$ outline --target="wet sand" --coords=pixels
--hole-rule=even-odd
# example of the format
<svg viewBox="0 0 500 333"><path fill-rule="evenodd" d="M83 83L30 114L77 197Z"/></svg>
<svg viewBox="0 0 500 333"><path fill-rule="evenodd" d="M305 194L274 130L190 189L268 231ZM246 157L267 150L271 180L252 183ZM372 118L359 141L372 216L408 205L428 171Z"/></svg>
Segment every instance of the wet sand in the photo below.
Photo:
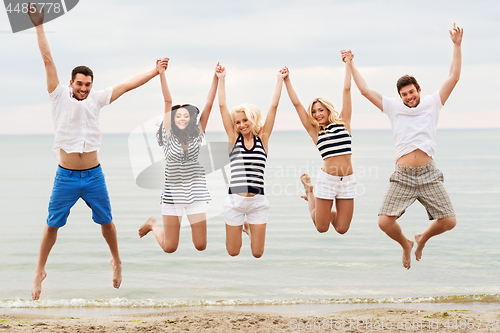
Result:
<svg viewBox="0 0 500 333"><path fill-rule="evenodd" d="M165 312L158 312L113 316L79 317L50 316L16 313L0 315L0 332L63 332L67 333L102 332L226 332L234 331L241 332L322 332L335 331L358 332L468 332L499 332L500 308L486 311L460 310L435 311L384 307L337 312L319 315L296 315L226 310L185 309ZM450 304L450 309L457 304Z"/></svg>

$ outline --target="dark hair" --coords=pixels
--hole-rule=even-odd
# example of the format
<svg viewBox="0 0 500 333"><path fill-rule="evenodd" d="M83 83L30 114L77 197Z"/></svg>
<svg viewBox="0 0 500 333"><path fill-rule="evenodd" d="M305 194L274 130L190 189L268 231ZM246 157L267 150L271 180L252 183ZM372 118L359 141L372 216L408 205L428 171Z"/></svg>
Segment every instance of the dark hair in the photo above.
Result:
<svg viewBox="0 0 500 333"><path fill-rule="evenodd" d="M85 66L77 66L72 70L72 74L71 75L72 81L74 81L77 74L82 74L86 76L90 76L93 82L94 77L93 72L89 67Z"/></svg>
<svg viewBox="0 0 500 333"><path fill-rule="evenodd" d="M197 122L197 118L200 111L197 107L191 104L185 104L181 105L176 105L172 107L171 116L171 130L174 135L178 138L180 142L187 145L189 138L196 137L200 135L199 127ZM180 130L175 124L175 115L178 109L181 108L188 110L190 116L190 120L188 126L184 130ZM162 121L156 135L158 143L161 147L163 144L163 139L162 132L164 127Z"/></svg>
<svg viewBox="0 0 500 333"><path fill-rule="evenodd" d="M397 82L397 90L399 95L400 95L400 91L403 87L408 85L413 84L417 90L417 91L420 90L420 87L417 81L413 76L405 75L401 77L400 77Z"/></svg>

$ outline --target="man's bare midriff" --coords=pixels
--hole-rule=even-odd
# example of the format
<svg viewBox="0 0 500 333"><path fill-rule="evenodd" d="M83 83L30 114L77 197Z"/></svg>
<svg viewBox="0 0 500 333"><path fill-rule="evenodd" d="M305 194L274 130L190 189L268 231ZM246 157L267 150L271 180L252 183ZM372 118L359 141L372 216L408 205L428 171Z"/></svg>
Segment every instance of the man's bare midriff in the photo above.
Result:
<svg viewBox="0 0 500 333"><path fill-rule="evenodd" d="M399 158L396 163L399 165L414 167L421 166L428 164L430 164L434 162L434 160L424 152L421 150L417 149L408 154L405 155Z"/></svg>
<svg viewBox="0 0 500 333"><path fill-rule="evenodd" d="M60 166L67 169L76 170L83 170L92 168L98 165L99 163L97 151L82 153L67 153L62 149L60 149Z"/></svg>

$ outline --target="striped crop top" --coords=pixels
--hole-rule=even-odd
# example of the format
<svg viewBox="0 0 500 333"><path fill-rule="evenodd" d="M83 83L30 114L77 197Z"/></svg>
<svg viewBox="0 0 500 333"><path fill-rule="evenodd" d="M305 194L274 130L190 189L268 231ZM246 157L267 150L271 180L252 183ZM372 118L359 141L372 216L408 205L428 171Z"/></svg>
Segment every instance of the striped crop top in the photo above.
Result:
<svg viewBox="0 0 500 333"><path fill-rule="evenodd" d="M264 194L264 173L267 157L262 142L258 136L254 136L254 145L251 149L247 149L244 144L243 136L240 134L236 141L230 154L229 154L231 173L231 178L229 190L229 194L246 193Z"/></svg>
<svg viewBox="0 0 500 333"><path fill-rule="evenodd" d="M344 125L340 124L331 123L322 131L319 132L318 136L317 147L323 159L323 160L329 157L343 155L348 154L352 154L351 145L351 136L346 129Z"/></svg>

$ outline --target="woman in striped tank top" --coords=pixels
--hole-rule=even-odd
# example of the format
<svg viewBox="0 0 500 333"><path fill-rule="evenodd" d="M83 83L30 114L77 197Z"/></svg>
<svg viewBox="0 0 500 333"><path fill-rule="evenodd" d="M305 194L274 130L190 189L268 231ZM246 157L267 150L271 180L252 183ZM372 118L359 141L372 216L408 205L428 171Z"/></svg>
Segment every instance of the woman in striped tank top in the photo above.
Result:
<svg viewBox="0 0 500 333"><path fill-rule="evenodd" d="M166 66L162 67L159 63L157 66L160 76L161 87L165 103L164 118L157 134L158 142L164 149L166 162L165 169L165 184L162 196L162 208L163 230L153 216L139 228L139 234L141 238L152 230L161 248L168 253L175 252L178 246L182 214L185 211L191 226L193 244L198 251L205 250L207 242L206 217L207 203L210 199L206 184L204 167L198 162L198 156L204 133L215 97L218 78L214 75L205 106L198 123L197 119L199 111L196 106L188 104L172 106L172 100L165 76Z"/></svg>
<svg viewBox="0 0 500 333"><path fill-rule="evenodd" d="M351 84L351 64L352 56L349 55L342 59L346 64L343 93L343 101L342 110L340 114L335 110L332 103L324 98L316 98L310 104L307 111L301 103L292 86L289 75L284 80L290 98L304 127L321 153L324 163L319 173L316 186L314 189L308 174L303 174L300 178L305 188L306 194L302 197L308 201L310 215L317 230L321 233L328 231L330 223L338 233L343 234L348 231L353 216L355 189L356 184L351 163L351 96L350 92ZM334 201L336 209L332 209Z"/></svg>
<svg viewBox="0 0 500 333"><path fill-rule="evenodd" d="M219 80L218 93L219 105L223 122L230 146L230 155L231 178L229 190L229 194L224 203L226 230L226 248L229 255L234 256L239 255L242 244L242 231L246 232L250 238L252 255L257 258L261 257L264 251L267 216L269 203L264 194L264 172L268 150L268 143L273 127L285 75L283 69L279 71L277 81L265 122L261 125L261 112L253 105L245 104L238 106L230 113L227 107L226 100L225 81L226 71L223 66L218 65L216 71Z"/></svg>

